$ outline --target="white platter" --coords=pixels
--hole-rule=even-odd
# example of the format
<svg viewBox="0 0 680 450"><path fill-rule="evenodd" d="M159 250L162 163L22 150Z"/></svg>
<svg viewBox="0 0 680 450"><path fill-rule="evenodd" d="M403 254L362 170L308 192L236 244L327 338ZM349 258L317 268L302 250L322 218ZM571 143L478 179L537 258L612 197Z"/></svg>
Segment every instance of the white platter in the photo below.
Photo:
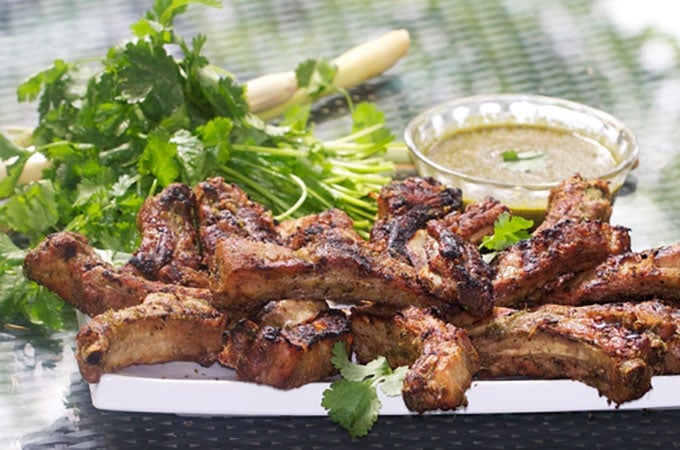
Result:
<svg viewBox="0 0 680 450"><path fill-rule="evenodd" d="M92 404L99 409L135 412L173 413L181 415L238 416L318 416L327 414L321 405L322 394L329 383L312 383L296 389L285 391L265 386L236 381L233 371L216 364L208 368L192 363L173 362L164 364L129 367L115 374L104 374L99 383L90 385ZM610 404L592 388L582 383L568 380L495 380L491 381L475 381L467 392L468 406L449 413L464 414L524 413L615 410L616 406ZM618 409L657 409L680 408L680 376L655 376L652 381L653 388L638 400L621 405ZM401 415L412 414L405 406L401 397L381 397L382 404L381 415Z"/></svg>

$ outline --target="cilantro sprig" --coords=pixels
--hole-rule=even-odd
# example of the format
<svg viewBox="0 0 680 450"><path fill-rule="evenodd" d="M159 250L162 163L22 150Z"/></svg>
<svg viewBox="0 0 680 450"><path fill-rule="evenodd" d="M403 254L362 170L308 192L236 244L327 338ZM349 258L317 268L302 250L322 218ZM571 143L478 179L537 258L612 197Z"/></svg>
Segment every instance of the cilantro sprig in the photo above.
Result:
<svg viewBox="0 0 680 450"><path fill-rule="evenodd" d="M529 172L538 171L544 169L549 159L548 153L544 151L519 151L513 149L501 152L501 157L504 167L509 170L516 172Z"/></svg>
<svg viewBox="0 0 680 450"><path fill-rule="evenodd" d="M493 234L489 236L485 236L479 246L480 250L485 250L488 252L484 256L487 261L492 260L498 252L520 241L531 237L530 231L534 223L533 221L520 216L512 215L507 212L503 212L495 221Z"/></svg>
<svg viewBox="0 0 680 450"><path fill-rule="evenodd" d="M193 185L214 175L239 184L255 200L269 207L278 219L296 217L335 207L348 212L359 232L366 235L377 210L373 194L391 179L394 164L385 157L386 147L395 138L386 127L383 114L371 103L350 104L352 127L345 136L330 140L319 139L310 123L310 105L292 107L277 124L265 122L249 112L245 86L227 71L212 65L202 53L207 37L199 35L187 40L176 32L173 22L193 2L215 7L221 3L214 0L156 0L150 10L131 26L132 41L110 49L103 57L70 62L59 59L21 84L17 91L20 101L37 101L39 119L26 148L3 136L0 140L0 159L9 160L8 175L0 181L0 225L7 236L19 237L26 247L32 247L51 232L66 230L83 233L96 248L130 253L140 242L134 219L144 199L175 181ZM325 60L308 60L297 69L298 83L317 95L333 90L334 66ZM23 186L18 179L34 151L42 154L51 162L39 181ZM0 285L29 282L21 277L20 262L8 258L0 268ZM49 302L35 286L26 289L28 303ZM13 320L9 309L0 308L2 321ZM57 323L30 316L19 314L32 322Z"/></svg>
<svg viewBox="0 0 680 450"><path fill-rule="evenodd" d="M378 386L386 396L397 396L401 395L403 380L408 369L405 365L392 370L384 357L381 356L364 365L351 362L343 343L336 343L333 348L333 356L331 360L334 365L340 372L342 378L333 382L323 393L322 406L327 410L331 420L346 429L352 438L356 438L364 436L369 432L377 420L380 409L382 405L377 392Z"/></svg>
<svg viewBox="0 0 680 450"><path fill-rule="evenodd" d="M531 151L519 152L513 149L502 152L501 157L504 162L514 162L523 161L541 158L547 156L547 152L535 151Z"/></svg>

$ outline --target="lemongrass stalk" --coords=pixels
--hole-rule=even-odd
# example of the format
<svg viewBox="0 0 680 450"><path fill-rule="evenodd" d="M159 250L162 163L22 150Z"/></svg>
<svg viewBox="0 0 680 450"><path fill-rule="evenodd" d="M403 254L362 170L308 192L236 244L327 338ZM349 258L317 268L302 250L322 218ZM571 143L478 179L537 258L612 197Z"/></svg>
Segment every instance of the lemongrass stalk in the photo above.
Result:
<svg viewBox="0 0 680 450"><path fill-rule="evenodd" d="M388 32L378 37L361 44L347 51L330 62L338 68L332 84L339 90L348 89L358 85L384 72L396 64L406 53L410 46L410 36L407 30L401 29ZM246 95L251 111L263 119L270 119L278 116L294 105L308 103L314 100L307 89L298 87L294 71L288 71L267 75L246 82Z"/></svg>

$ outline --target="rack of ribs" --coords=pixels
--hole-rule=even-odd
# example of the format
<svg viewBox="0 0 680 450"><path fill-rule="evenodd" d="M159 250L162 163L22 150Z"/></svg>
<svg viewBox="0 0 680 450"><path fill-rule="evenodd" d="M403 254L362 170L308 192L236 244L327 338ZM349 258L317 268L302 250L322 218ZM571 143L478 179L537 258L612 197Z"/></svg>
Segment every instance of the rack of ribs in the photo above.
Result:
<svg viewBox="0 0 680 450"><path fill-rule="evenodd" d="M240 188L219 178L209 179L192 188L178 183L147 199L137 218L142 242L128 263L119 268L103 261L83 236L68 232L52 234L26 255L25 275L50 289L93 319L77 336L79 366L85 379L94 383L101 374L129 365L180 359L221 364L234 369L239 379L288 389L336 374L330 363L331 346L340 341L362 362L383 354L392 366L411 366L402 391L408 408L418 412L464 406L465 392L474 378L521 377L547 378L568 377L587 383L616 404L636 399L650 388L651 375L680 373L680 284L680 244L633 253L628 229L610 224L611 196L604 182L573 176L552 191L546 217L529 238L500 251L491 264L485 262L477 245L493 232L496 219L509 209L491 198L462 207L461 192L427 178L414 177L389 183L377 196L378 214L368 239L362 238L345 212L333 209L278 223L266 208L250 199ZM180 333L191 333L194 343L180 342Z"/></svg>

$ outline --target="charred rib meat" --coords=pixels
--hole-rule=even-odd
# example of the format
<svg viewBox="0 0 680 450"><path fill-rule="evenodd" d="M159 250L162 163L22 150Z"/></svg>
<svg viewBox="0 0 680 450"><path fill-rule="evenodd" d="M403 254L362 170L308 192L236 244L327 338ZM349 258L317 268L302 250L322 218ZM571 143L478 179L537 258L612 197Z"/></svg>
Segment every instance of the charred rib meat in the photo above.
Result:
<svg viewBox="0 0 680 450"><path fill-rule="evenodd" d="M261 321L242 319L224 335L225 344L217 359L221 364L234 369L239 380L255 382L283 389L291 389L312 382L324 379L336 373L336 368L331 364L332 349L336 342L343 342L349 347L351 343L349 323L344 313L335 309L322 308L314 313L318 305L302 302L298 304L303 312L296 311L295 300L289 300L284 312L278 310L276 324L268 324L266 318ZM294 323L295 318L305 317L301 323ZM309 320L310 312L313 317Z"/></svg>
<svg viewBox="0 0 680 450"><path fill-rule="evenodd" d="M562 277L592 268L605 260L611 255L619 254L630 251L630 237L626 228L613 226L602 222L576 222L564 219L551 228L546 228L535 234L530 239L521 241L503 250L493 262L496 273L493 283L496 306L518 306L539 302L548 290L554 289L554 284L563 282Z"/></svg>
<svg viewBox="0 0 680 450"><path fill-rule="evenodd" d="M381 355L386 358L391 367L410 366L405 378L402 392L405 403L410 410L422 413L426 411L455 409L465 403L465 394L471 383L472 378L479 368L479 358L465 331L439 319L430 312L419 308L409 307L392 316L384 316L380 310L376 311L372 306L355 308L352 312L351 320L355 351L358 360L365 363Z"/></svg>
<svg viewBox="0 0 680 450"><path fill-rule="evenodd" d="M371 244L378 253L385 253L392 257L404 257L404 247L416 231L425 228L426 223L430 220L444 217L448 213L459 210L462 205L462 196L460 190L446 187L432 178L410 178L399 182L391 183L383 188L377 198L378 212L376 221L371 230Z"/></svg>
<svg viewBox="0 0 680 450"><path fill-rule="evenodd" d="M562 181L558 186L551 190L549 195L546 216L544 220L537 228L537 232L554 226L559 222L566 219L578 222L590 221L609 222L612 212L612 197L607 182L602 180L585 180L579 175L575 175Z"/></svg>
<svg viewBox="0 0 680 450"><path fill-rule="evenodd" d="M680 243L648 250L612 255L600 264L580 274L574 279L558 287L547 295L547 299L554 303L576 305L592 303L606 303L624 300L645 300L659 298L680 304Z"/></svg>
<svg viewBox="0 0 680 450"><path fill-rule="evenodd" d="M207 286L207 272L202 264L201 248L196 223L196 203L194 195L185 184L172 184L157 195L149 198L145 201L137 216L137 224L142 237L140 245L124 269L148 279L187 286L202 287Z"/></svg>
<svg viewBox="0 0 680 450"><path fill-rule="evenodd" d="M179 298L172 294L150 294L142 304L115 311L111 310L95 317L78 332L76 339L76 357L82 377L90 383L97 383L102 374L113 372L135 364L150 364L174 361L190 361L208 365L214 362L222 347L222 335L227 323L227 318L203 300L191 298Z"/></svg>
<svg viewBox="0 0 680 450"><path fill-rule="evenodd" d="M26 277L43 285L58 295L65 301L91 317L111 309L119 309L140 304L148 294L155 292L175 293L183 297L195 297L210 301L211 293L207 290L153 281L128 273L122 272L102 260L88 243L84 236L69 232L61 232L50 235L25 256L24 269Z"/></svg>
<svg viewBox="0 0 680 450"><path fill-rule="evenodd" d="M489 197L479 202L471 203L465 207L463 212L455 211L446 215L442 219L431 221L431 225L437 223L452 232L460 236L465 240L477 245L480 244L484 236L491 236L494 232L494 223L502 213L510 211L508 208L497 200Z"/></svg>
<svg viewBox="0 0 680 450"><path fill-rule="evenodd" d="M524 376L538 378L568 378L578 380L594 387L609 400L617 404L637 399L651 388L651 378L656 368L663 364L667 344L657 335L645 329L638 330L626 328L622 320L609 321L601 312L575 307L547 304L532 310L523 310L510 313L502 309L497 316L469 329L468 334L480 357L481 363L480 377L499 377Z"/></svg>
<svg viewBox="0 0 680 450"><path fill-rule="evenodd" d="M426 281L419 270L412 265L382 253L377 253L347 224L349 220L343 212L331 210L296 222L296 227L287 227L287 240L289 246L237 236L225 237L217 242L211 270L212 275L211 286L215 304L220 307L245 309L260 306L270 300L288 298L323 299L352 303L363 300L374 300L404 307L411 305L450 308L462 305L481 315L490 308L490 286L490 281L483 270L473 273L474 267L466 265L479 263L461 247L472 245L453 238L435 250L441 259L456 258L451 264L455 264L455 278L437 276Z"/></svg>
<svg viewBox="0 0 680 450"><path fill-rule="evenodd" d="M210 178L194 187L194 193L196 197L199 231L203 252L203 260L206 266L210 267L212 263L212 257L220 240L230 236L247 237L260 242L278 242L278 235L276 231L276 224L270 211L262 205L251 200L245 192L233 184L226 183L223 178Z"/></svg>

